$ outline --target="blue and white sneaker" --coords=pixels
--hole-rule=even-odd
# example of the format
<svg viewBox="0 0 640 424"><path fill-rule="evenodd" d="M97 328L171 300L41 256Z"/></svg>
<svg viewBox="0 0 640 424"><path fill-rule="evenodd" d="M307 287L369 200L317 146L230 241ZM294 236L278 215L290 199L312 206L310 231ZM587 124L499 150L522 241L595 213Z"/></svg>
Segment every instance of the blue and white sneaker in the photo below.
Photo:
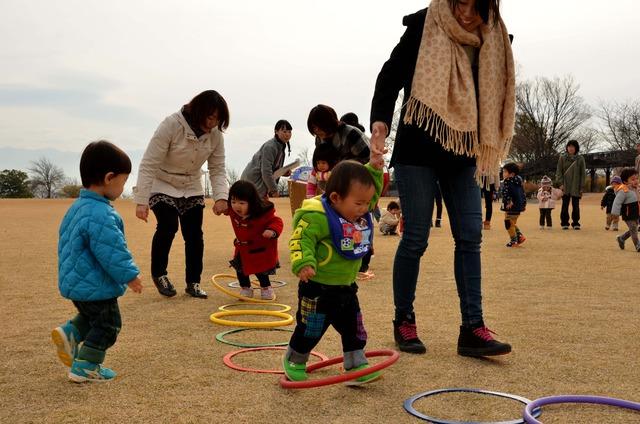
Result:
<svg viewBox="0 0 640 424"><path fill-rule="evenodd" d="M77 383L90 382L105 382L111 380L117 376L116 372L99 364L79 359L75 359L69 372L68 376L70 380Z"/></svg>
<svg viewBox="0 0 640 424"><path fill-rule="evenodd" d="M71 367L74 360L77 354L78 349L78 345L81 341L79 332L75 326L69 321L68 322L54 329L51 334L52 340L57 348L57 354L61 362L67 367Z"/></svg>

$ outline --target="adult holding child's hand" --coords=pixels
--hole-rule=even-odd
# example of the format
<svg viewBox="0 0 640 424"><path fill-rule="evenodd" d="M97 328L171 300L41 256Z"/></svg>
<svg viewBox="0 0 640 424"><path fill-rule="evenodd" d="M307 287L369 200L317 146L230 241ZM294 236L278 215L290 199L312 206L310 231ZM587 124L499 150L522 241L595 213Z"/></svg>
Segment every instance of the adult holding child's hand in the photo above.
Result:
<svg viewBox="0 0 640 424"><path fill-rule="evenodd" d="M155 213L157 224L151 247L151 272L153 280L160 294L169 297L176 296L176 291L167 274L169 252L179 224L185 242L186 278L186 293L196 298L206 298L208 294L199 287L203 264L204 244L202 226L205 203L201 167L207 161L212 191L212 198L216 199L212 209L216 215L227 214L228 186L226 176L223 132L229 125L229 110L223 97L214 90L208 90L199 94L177 112L167 117L158 127L148 145L139 168L137 185L134 189L136 208L136 217L147 222L150 209Z"/></svg>

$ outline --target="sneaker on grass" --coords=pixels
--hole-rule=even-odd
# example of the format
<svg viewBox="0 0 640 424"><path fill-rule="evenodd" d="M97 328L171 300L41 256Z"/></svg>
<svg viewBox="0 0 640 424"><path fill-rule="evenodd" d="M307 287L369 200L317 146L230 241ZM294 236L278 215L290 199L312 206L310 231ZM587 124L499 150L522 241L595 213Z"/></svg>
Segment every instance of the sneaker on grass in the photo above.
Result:
<svg viewBox="0 0 640 424"><path fill-rule="evenodd" d="M68 367L71 367L74 360L77 354L78 349L78 345L81 341L80 333L74 325L69 320L68 322L54 329L51 334L52 340L57 348L57 353L58 357L63 364Z"/></svg>
<svg viewBox="0 0 640 424"><path fill-rule="evenodd" d="M303 381L308 379L308 376L306 372L306 364L297 364L289 361L285 355L283 358L283 367L285 375L290 381Z"/></svg>
<svg viewBox="0 0 640 424"><path fill-rule="evenodd" d="M343 383L347 386L358 386L369 383L378 379L383 375L379 372L381 371L376 371L372 373L352 380L345 381L347 382ZM358 366L344 371L348 374L348 373L358 371L369 368L369 364L362 364Z"/></svg>
<svg viewBox="0 0 640 424"><path fill-rule="evenodd" d="M240 292L240 296L251 298L253 297L253 289L250 287L241 287Z"/></svg>
<svg viewBox="0 0 640 424"><path fill-rule="evenodd" d="M68 376L70 380L77 383L90 382L105 382L111 380L116 377L116 372L99 364L79 359L75 359L69 372Z"/></svg>
<svg viewBox="0 0 640 424"><path fill-rule="evenodd" d="M274 300L275 294L273 289L271 285L267 287L261 288L261 299L264 300Z"/></svg>

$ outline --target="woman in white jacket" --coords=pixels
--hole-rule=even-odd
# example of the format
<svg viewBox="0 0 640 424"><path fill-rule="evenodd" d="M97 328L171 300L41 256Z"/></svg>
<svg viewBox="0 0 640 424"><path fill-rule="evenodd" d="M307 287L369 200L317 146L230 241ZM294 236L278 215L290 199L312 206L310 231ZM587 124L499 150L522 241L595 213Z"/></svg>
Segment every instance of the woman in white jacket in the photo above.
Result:
<svg viewBox="0 0 640 424"><path fill-rule="evenodd" d="M211 89L199 94L179 111L167 117L158 127L148 145L139 168L137 184L134 188L136 207L136 216L146 222L151 208L157 220L156 232L153 237L151 252L151 270L152 278L160 294L169 297L176 295L176 291L167 274L169 252L179 224L185 242L186 282L186 293L194 297L206 298L208 294L200 288L200 277L202 272L204 244L202 230L203 212L205 205L201 166L207 161L212 190L212 196L215 200L213 211L217 216L227 212L228 185L226 178L224 142L222 133L229 125L229 113L226 101L220 94Z"/></svg>

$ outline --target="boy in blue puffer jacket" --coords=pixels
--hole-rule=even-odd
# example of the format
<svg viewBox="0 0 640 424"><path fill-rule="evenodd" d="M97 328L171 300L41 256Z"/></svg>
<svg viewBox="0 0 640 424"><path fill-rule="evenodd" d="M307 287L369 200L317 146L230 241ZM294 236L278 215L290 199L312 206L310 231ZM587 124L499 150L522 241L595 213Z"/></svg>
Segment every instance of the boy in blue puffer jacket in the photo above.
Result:
<svg viewBox="0 0 640 424"><path fill-rule="evenodd" d="M65 365L71 367L68 376L73 382L104 382L112 379L117 375L114 371L102 366L107 349L114 344L121 327L121 320L117 298L123 295L128 287L138 294L142 289L139 271L126 244L122 219L109 202L122 194L125 183L131 171L131 160L121 149L106 141L98 141L89 144L81 154L80 171L83 187L78 198L65 214L59 230L58 259L58 284L62 296L72 301L78 311L75 317L52 331L52 339L58 350L58 356Z"/></svg>
<svg viewBox="0 0 640 424"><path fill-rule="evenodd" d="M517 247L523 244L527 240L517 225L517 221L521 213L525 211L526 207L526 196L524 192L522 179L519 175L520 169L516 163L511 162L503 165L503 175L502 198L503 204L502 208L505 212L505 227L509 234L511 240L505 245L508 247Z"/></svg>

